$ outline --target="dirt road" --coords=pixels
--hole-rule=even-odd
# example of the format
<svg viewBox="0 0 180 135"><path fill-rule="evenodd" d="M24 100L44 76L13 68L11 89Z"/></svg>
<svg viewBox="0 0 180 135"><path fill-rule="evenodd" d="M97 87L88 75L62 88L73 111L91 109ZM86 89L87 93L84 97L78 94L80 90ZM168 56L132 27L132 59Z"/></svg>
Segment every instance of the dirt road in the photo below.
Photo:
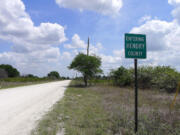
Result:
<svg viewBox="0 0 180 135"><path fill-rule="evenodd" d="M0 90L0 135L29 135L31 131L35 126L38 120L51 108L53 104L62 98L64 94L64 92L70 81L58 81L60 82L55 82L43 84L29 86L13 88L4 90Z"/></svg>

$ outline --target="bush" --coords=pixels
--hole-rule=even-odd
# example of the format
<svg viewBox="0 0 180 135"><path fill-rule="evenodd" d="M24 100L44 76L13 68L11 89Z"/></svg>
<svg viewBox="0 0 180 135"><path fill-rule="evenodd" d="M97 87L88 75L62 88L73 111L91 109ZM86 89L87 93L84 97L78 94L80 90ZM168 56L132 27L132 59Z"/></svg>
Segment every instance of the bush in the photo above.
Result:
<svg viewBox="0 0 180 135"><path fill-rule="evenodd" d="M178 72L174 69L168 66L160 66L154 67L148 66L138 67L138 86L141 88L146 89L153 88L163 90L167 92L173 92L176 90L178 83L179 81L180 83L180 73ZM110 74L115 85L120 86L133 85L134 83L134 70L133 68L129 69L123 68L125 67L121 67L116 70L112 71Z"/></svg>
<svg viewBox="0 0 180 135"><path fill-rule="evenodd" d="M132 77L129 71L125 68L121 66L121 67L116 70L111 71L110 75L113 80L113 82L115 85L122 86L126 86L131 84L132 82Z"/></svg>
<svg viewBox="0 0 180 135"><path fill-rule="evenodd" d="M151 84L153 77L153 72L154 68L150 66L145 66L147 67L144 66L139 68L138 69L138 85L139 87L144 89L145 88L151 88L152 86L152 82Z"/></svg>
<svg viewBox="0 0 180 135"><path fill-rule="evenodd" d="M158 66L154 68L154 71L153 76L154 76L151 82L152 82L152 85L156 88L164 90L168 92L174 92L176 90L178 83L180 80L180 73L179 73L174 69L168 66Z"/></svg>

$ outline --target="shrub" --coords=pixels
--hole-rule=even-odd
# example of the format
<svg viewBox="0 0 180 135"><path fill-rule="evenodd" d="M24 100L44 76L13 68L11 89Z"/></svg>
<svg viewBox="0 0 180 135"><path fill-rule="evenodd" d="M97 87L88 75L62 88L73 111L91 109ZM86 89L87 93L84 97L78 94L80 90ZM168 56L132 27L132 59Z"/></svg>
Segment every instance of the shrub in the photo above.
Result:
<svg viewBox="0 0 180 135"><path fill-rule="evenodd" d="M153 72L154 68L153 70L153 67L149 66L144 66L139 68L138 69L138 83L139 87L144 89L145 88L151 88L152 86Z"/></svg>
<svg viewBox="0 0 180 135"><path fill-rule="evenodd" d="M152 80L152 85L157 88L160 89L164 90L168 92L173 92L175 91L179 81L180 81L180 73L179 73L174 69L168 66L158 66L154 68L154 74L153 74L154 76Z"/></svg>
<svg viewBox="0 0 180 135"><path fill-rule="evenodd" d="M131 84L132 80L131 74L130 73L127 69L122 66L116 70L111 71L110 75L113 80L113 82L115 85L122 86L126 86Z"/></svg>
<svg viewBox="0 0 180 135"><path fill-rule="evenodd" d="M138 85L139 87L144 89L147 88L154 88L166 91L167 92L173 92L176 90L178 83L179 81L180 83L180 73L178 72L174 69L168 66L160 66L154 67L148 66L138 67ZM133 85L134 83L134 68L127 69L121 66L120 68L111 72L110 75L115 85L120 86Z"/></svg>

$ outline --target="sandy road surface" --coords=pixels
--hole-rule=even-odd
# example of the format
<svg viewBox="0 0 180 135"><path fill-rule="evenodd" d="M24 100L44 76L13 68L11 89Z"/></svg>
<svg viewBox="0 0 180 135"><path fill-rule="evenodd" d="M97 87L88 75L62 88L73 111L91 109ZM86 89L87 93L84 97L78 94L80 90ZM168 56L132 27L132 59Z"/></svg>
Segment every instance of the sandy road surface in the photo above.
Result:
<svg viewBox="0 0 180 135"><path fill-rule="evenodd" d="M29 86L13 88L4 90L0 90L0 135L29 135L31 131L35 126L36 123L42 116L46 112L51 108L53 104L62 98L64 94L64 92L70 81L60 81L58 82L54 82Z"/></svg>

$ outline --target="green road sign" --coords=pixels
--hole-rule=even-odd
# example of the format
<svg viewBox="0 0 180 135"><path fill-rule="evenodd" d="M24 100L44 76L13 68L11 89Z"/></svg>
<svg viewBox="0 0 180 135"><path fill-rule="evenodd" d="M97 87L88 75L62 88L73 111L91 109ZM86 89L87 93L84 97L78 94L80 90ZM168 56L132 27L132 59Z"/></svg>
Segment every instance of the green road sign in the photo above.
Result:
<svg viewBox="0 0 180 135"><path fill-rule="evenodd" d="M138 34L125 34L125 58L143 59L147 58L146 57L146 35Z"/></svg>

